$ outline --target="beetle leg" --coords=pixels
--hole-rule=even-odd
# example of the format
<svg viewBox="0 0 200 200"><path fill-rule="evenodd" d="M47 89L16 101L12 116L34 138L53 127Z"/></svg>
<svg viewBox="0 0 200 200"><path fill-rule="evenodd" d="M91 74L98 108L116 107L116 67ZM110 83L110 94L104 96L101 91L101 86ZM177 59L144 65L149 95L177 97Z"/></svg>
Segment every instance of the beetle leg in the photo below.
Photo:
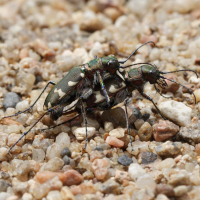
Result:
<svg viewBox="0 0 200 200"><path fill-rule="evenodd" d="M76 115L76 116L72 118L67 121L61 123L54 126L49 127L44 129L40 129L41 132L43 132L47 130L49 130L64 124L69 123L78 117L80 114Z"/></svg>
<svg viewBox="0 0 200 200"><path fill-rule="evenodd" d="M38 122L47 114L48 114L48 111L46 112L32 125L28 130L29 131L24 132L20 138L11 146L7 154L11 153L10 152L13 148L23 137L27 135Z"/></svg>
<svg viewBox="0 0 200 200"><path fill-rule="evenodd" d="M159 109L154 102L151 97L150 97L146 94L140 91L139 91L141 95L147 99L152 102L155 107L160 115L161 115L164 120L166 120L166 119L162 114Z"/></svg>
<svg viewBox="0 0 200 200"><path fill-rule="evenodd" d="M86 113L83 103L82 98L81 99L81 108L83 116L83 120L85 121L86 135L85 146L84 148L86 148L87 144L87 124L88 124L87 120Z"/></svg>
<svg viewBox="0 0 200 200"><path fill-rule="evenodd" d="M132 140L131 139L130 126L128 116L127 108L128 100L130 98L126 98L124 102L125 108L125 114L126 120L127 130L130 138L131 148L132 146L132 150L133 152Z"/></svg>
<svg viewBox="0 0 200 200"><path fill-rule="evenodd" d="M110 101L109 97L105 88L105 86L103 82L102 78L99 71L96 72L98 76L100 82L101 88L103 91L105 98L106 96L106 100L107 102L109 108L110 106Z"/></svg>
<svg viewBox="0 0 200 200"><path fill-rule="evenodd" d="M2 119L10 117L16 116L29 110L31 110L36 103L39 99L46 89L50 84L55 85L56 85L53 81L49 81L41 93L32 105L28 108L23 111L21 111L17 113L16 113L13 115L3 117Z"/></svg>

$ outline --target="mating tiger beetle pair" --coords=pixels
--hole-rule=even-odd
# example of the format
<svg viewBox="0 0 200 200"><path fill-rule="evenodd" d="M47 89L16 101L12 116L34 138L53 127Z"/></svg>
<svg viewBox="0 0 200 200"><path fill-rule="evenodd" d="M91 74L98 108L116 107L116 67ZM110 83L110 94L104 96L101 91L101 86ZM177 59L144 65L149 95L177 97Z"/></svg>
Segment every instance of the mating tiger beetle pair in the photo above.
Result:
<svg viewBox="0 0 200 200"><path fill-rule="evenodd" d="M124 64L137 50L148 43L152 43L155 45L151 40L150 42L145 43L138 48L124 61L118 61L115 56L107 56L100 58L94 57L96 58L85 64L73 67L66 76L56 84L52 81L48 82L44 89L33 104L27 109L10 116L7 116L3 118L12 117L30 110L34 106L46 89L51 84L54 86L46 97L44 104L44 109L45 113L24 133L22 135L10 148L8 152L9 154L12 149L24 136L28 134L31 130L46 114L50 114L50 119L56 120L65 113L71 112L72 108L79 113L79 114L70 120L61 124L71 121L76 118L82 113L86 129L86 137L85 148L87 144L87 119L86 114L88 110L106 110L111 108L121 102L125 101L125 110L127 125L127 129L130 135L129 125L127 111L127 106L128 98L132 96L132 91L137 89L143 97L151 101L161 116L165 119L165 118L160 111L150 96L144 93L143 89L146 82L153 84L157 92L162 95L156 85L156 84L164 89L168 86L165 80L168 80L172 82L177 82L160 75L163 74L172 73L182 71L191 71L198 75L193 70L181 70L170 72L164 72L158 71L157 67L148 63L139 63L126 66L120 66L120 64ZM138 64L142 65L138 68L134 68L127 71L120 72L120 70ZM66 111L63 111L65 107L75 101L76 100L78 101ZM193 92L187 87L177 83L178 84L188 89L194 96L196 104L196 98ZM54 128L54 126L43 130Z"/></svg>

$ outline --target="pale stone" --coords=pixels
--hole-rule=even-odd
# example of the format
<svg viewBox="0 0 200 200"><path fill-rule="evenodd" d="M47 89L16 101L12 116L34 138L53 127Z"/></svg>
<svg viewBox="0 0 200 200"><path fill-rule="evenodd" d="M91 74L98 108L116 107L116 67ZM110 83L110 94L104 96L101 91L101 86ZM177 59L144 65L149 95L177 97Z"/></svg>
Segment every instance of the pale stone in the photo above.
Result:
<svg viewBox="0 0 200 200"><path fill-rule="evenodd" d="M188 190L187 186L183 185L179 186L178 186L174 188L175 196L181 196L188 191Z"/></svg>
<svg viewBox="0 0 200 200"><path fill-rule="evenodd" d="M45 152L41 149L33 149L32 154L32 159L38 162L43 162L45 158Z"/></svg>
<svg viewBox="0 0 200 200"><path fill-rule="evenodd" d="M24 193L22 197L22 200L33 200L33 196L29 193Z"/></svg>
<svg viewBox="0 0 200 200"><path fill-rule="evenodd" d="M159 170L162 170L164 168L173 168L176 164L175 160L172 158L168 158L159 163Z"/></svg>
<svg viewBox="0 0 200 200"><path fill-rule="evenodd" d="M108 164L107 160L103 159L95 159L92 164L91 167L91 169L95 175L95 177L99 180L104 180L104 179L106 176L108 172Z"/></svg>
<svg viewBox="0 0 200 200"><path fill-rule="evenodd" d="M69 188L70 187L64 186L63 188L62 186L61 193L62 200L76 200L76 199Z"/></svg>
<svg viewBox="0 0 200 200"><path fill-rule="evenodd" d="M8 149L4 147L1 147L0 150L0 161L4 161L7 160L6 155L8 151Z"/></svg>
<svg viewBox="0 0 200 200"><path fill-rule="evenodd" d="M109 132L113 130L114 128L113 123L111 122L106 122L108 121L104 122L104 130L107 132Z"/></svg>
<svg viewBox="0 0 200 200"><path fill-rule="evenodd" d="M196 89L194 92L194 95L195 93L197 103L200 102L200 89Z"/></svg>
<svg viewBox="0 0 200 200"><path fill-rule="evenodd" d="M40 171L54 171L58 170L64 165L64 161L61 159L57 157L53 157L55 158L52 158L40 168Z"/></svg>
<svg viewBox="0 0 200 200"><path fill-rule="evenodd" d="M22 111L28 108L29 106L29 102L26 100L22 101L18 103L17 102L16 108L16 112Z"/></svg>
<svg viewBox="0 0 200 200"><path fill-rule="evenodd" d="M138 178L136 181L136 188L142 189L143 188L150 188L155 189L156 185L155 181L154 181L153 177L148 174L145 174L139 177Z"/></svg>
<svg viewBox="0 0 200 200"><path fill-rule="evenodd" d="M128 171L129 175L131 179L131 180L135 181L141 176L147 173L145 171L139 164L135 163L134 163L130 165Z"/></svg>
<svg viewBox="0 0 200 200"><path fill-rule="evenodd" d="M46 199L49 200L62 200L62 198L60 192L55 190L56 191L50 191L47 196Z"/></svg>
<svg viewBox="0 0 200 200"><path fill-rule="evenodd" d="M161 194L157 195L158 196L154 199L157 200L170 200L168 197L163 194Z"/></svg>
<svg viewBox="0 0 200 200"><path fill-rule="evenodd" d="M124 137L125 130L122 128L116 128L118 129L114 129L109 132L109 135L114 137L119 138Z"/></svg>
<svg viewBox="0 0 200 200"><path fill-rule="evenodd" d="M170 101L166 101L159 104L159 106L158 106L162 114L169 119L181 126L185 126L191 123L191 117L192 109L188 107L184 104L183 103L171 100Z"/></svg>
<svg viewBox="0 0 200 200"><path fill-rule="evenodd" d="M77 140L85 140L86 138L86 128L84 127L80 128L77 128L73 133L76 137ZM95 128L93 127L87 127L87 138L88 138L92 137L95 133Z"/></svg>

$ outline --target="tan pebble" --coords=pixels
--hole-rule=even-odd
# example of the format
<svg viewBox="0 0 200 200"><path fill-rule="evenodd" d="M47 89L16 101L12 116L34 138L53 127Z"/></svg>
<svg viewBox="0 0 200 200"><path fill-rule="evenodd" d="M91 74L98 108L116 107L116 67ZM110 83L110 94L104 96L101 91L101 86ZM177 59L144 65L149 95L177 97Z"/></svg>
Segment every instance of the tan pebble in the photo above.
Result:
<svg viewBox="0 0 200 200"><path fill-rule="evenodd" d="M40 164L37 162L33 160L29 160L29 164L30 170L35 171L33 172L38 172L40 168Z"/></svg>
<svg viewBox="0 0 200 200"><path fill-rule="evenodd" d="M103 12L105 15L114 21L122 14L118 9L111 7L107 7L109 8L105 8Z"/></svg>
<svg viewBox="0 0 200 200"><path fill-rule="evenodd" d="M6 200L18 200L19 199L18 196L14 195L7 197Z"/></svg>
<svg viewBox="0 0 200 200"><path fill-rule="evenodd" d="M161 194L163 194L167 196L174 196L174 191L172 186L165 184L158 184L157 186L156 184L155 193L156 195Z"/></svg>
<svg viewBox="0 0 200 200"><path fill-rule="evenodd" d="M124 186L123 194L129 194L131 197L133 193L136 189L135 185L131 184L132 185L129 185L125 187Z"/></svg>
<svg viewBox="0 0 200 200"><path fill-rule="evenodd" d="M194 93L196 97L196 101L199 102L200 102L200 89L198 89L194 91Z"/></svg>
<svg viewBox="0 0 200 200"><path fill-rule="evenodd" d="M29 57L29 53L27 48L24 48L20 50L19 55L20 60L26 57Z"/></svg>
<svg viewBox="0 0 200 200"><path fill-rule="evenodd" d="M145 122L140 128L138 131L138 135L141 141L146 141L150 140L150 139L152 135L153 134L151 125L147 122Z"/></svg>
<svg viewBox="0 0 200 200"><path fill-rule="evenodd" d="M100 152L96 150L97 151L92 151L90 155L90 160L92 163L95 159L99 159L103 157L103 156Z"/></svg>
<svg viewBox="0 0 200 200"><path fill-rule="evenodd" d="M143 119L137 119L134 123L135 126L137 130L139 130L141 126L145 123Z"/></svg>
<svg viewBox="0 0 200 200"><path fill-rule="evenodd" d="M174 158L174 159L177 164L182 158L182 155L179 155Z"/></svg>
<svg viewBox="0 0 200 200"><path fill-rule="evenodd" d="M0 150L0 161L6 161L7 159L6 154L7 156L8 149L4 147L1 147Z"/></svg>
<svg viewBox="0 0 200 200"><path fill-rule="evenodd" d="M157 195L158 196L154 199L157 200L170 200L167 196L163 194L161 194Z"/></svg>
<svg viewBox="0 0 200 200"><path fill-rule="evenodd" d="M109 135L114 137L119 138L124 137L125 130L122 128L116 128L118 129L114 129L109 132Z"/></svg>
<svg viewBox="0 0 200 200"><path fill-rule="evenodd" d="M155 43L157 43L158 40L157 39L155 35L142 35L142 38L141 36L140 41L142 44L147 42L152 41ZM152 45L153 45L153 44L152 43Z"/></svg>
<svg viewBox="0 0 200 200"><path fill-rule="evenodd" d="M117 181L121 183L125 180L129 181L130 180L128 172L124 171L116 170L115 179Z"/></svg>
<svg viewBox="0 0 200 200"><path fill-rule="evenodd" d="M66 178L65 185L69 186L73 185L77 185L78 184L83 180L83 176L78 172L75 170L69 170L65 172L64 173L64 174Z"/></svg>
<svg viewBox="0 0 200 200"><path fill-rule="evenodd" d="M183 185L179 186L178 186L174 188L175 196L181 196L185 193L186 193L188 189L187 190L187 186Z"/></svg>
<svg viewBox="0 0 200 200"><path fill-rule="evenodd" d="M78 186L73 186L70 188L73 194L75 195L80 194L84 195L85 194L91 194L96 192L96 190L93 184L94 183L88 182L84 182L86 183L82 183Z"/></svg>
<svg viewBox="0 0 200 200"><path fill-rule="evenodd" d="M200 143L199 143L195 145L195 151L199 156L200 154Z"/></svg>
<svg viewBox="0 0 200 200"><path fill-rule="evenodd" d="M91 166L91 169L95 175L95 177L99 180L103 180L106 176L108 172L107 166L108 168L108 164L107 160L101 159L97 159L95 160L94 161Z"/></svg>
<svg viewBox="0 0 200 200"><path fill-rule="evenodd" d="M65 183L66 179L66 177L64 173L58 172L44 171L40 171L39 173L38 171L34 178L36 181L42 184L56 176L58 176L61 182L62 180L62 183Z"/></svg>
<svg viewBox="0 0 200 200"><path fill-rule="evenodd" d="M107 132L109 132L113 130L114 128L113 124L114 123L105 121L104 124L104 130Z"/></svg>
<svg viewBox="0 0 200 200"><path fill-rule="evenodd" d="M61 191L60 191L62 199L65 200L76 200L75 196L73 194L69 188L70 187L65 186L63 187L62 187Z"/></svg>
<svg viewBox="0 0 200 200"><path fill-rule="evenodd" d="M167 120L159 120L159 123L154 124L153 127L153 131L154 139L158 142L160 142L168 139L175 135L179 130L179 126L178 126L175 124Z"/></svg>
<svg viewBox="0 0 200 200"><path fill-rule="evenodd" d="M9 118L4 118L6 119L1 119L1 124L4 125L22 125L22 124Z"/></svg>
<svg viewBox="0 0 200 200"><path fill-rule="evenodd" d="M115 147L120 148L124 146L124 142L116 138L117 137L108 136L106 139L106 143L110 145Z"/></svg>

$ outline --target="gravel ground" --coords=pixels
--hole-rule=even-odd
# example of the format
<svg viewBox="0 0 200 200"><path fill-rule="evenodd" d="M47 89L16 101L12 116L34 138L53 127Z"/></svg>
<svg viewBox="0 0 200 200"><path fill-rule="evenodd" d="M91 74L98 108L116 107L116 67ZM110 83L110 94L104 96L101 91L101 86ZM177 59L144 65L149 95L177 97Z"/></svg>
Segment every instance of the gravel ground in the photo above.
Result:
<svg viewBox="0 0 200 200"><path fill-rule="evenodd" d="M83 148L85 144L85 129L81 117L71 123L43 132L39 130L67 120L70 116L62 116L56 121L52 121L49 116L45 116L12 150L10 156L6 155L9 148L18 140L22 133L28 130L39 118L43 113L43 103L51 88L47 89L31 111L13 117L1 119L0 130L0 200L83 200L170 200L200 200L200 178L199 174L200 156L200 79L191 72L180 72L166 76L192 89L198 102L195 104L193 96L188 90L176 84L168 82L169 88L162 93L170 98L166 99L156 92L152 84L147 83L143 91L153 98L164 116L170 120L163 120L156 110L152 103L142 97L138 91L133 91L132 100L128 107L129 119L131 123L131 130L132 150L127 132L123 103L114 109L98 113L88 117L89 125L88 129L89 137L87 148ZM0 117L12 115L29 107L39 95L49 80L57 82L75 65L86 63L94 58L117 53L112 44L116 45L119 51L117 58L123 60L142 44L150 40L155 42L156 46L147 45L141 48L133 58L126 63L150 62L156 65L160 71L166 72L184 69L194 70L200 73L200 0L93 0L89 1L77 0L0 0Z"/></svg>

